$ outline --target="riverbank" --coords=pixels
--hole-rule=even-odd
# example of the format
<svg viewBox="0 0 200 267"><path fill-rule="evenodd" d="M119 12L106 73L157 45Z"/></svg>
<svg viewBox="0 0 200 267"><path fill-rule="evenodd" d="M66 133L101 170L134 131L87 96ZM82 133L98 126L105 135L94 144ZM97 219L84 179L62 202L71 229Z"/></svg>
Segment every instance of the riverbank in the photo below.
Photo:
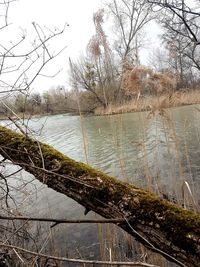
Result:
<svg viewBox="0 0 200 267"><path fill-rule="evenodd" d="M78 111L77 113L73 112L75 113L65 113L59 112L61 113L42 113L34 114L22 113L18 113L15 115L11 115L13 116L9 115L10 116L3 115L1 113L0 117L0 121L3 120L8 120L9 118L10 117L10 118L15 120L16 119L28 120L34 118L39 118L47 116L62 115L63 113L63 115L67 114L74 115L79 115Z"/></svg>
<svg viewBox="0 0 200 267"><path fill-rule="evenodd" d="M139 99L133 99L130 101L120 105L112 104L108 104L107 108L101 107L97 107L93 112L81 111L81 114L88 115L95 115L99 116L104 115L112 115L116 114L136 112L147 111L152 111L161 110L167 108L183 106L196 104L200 104L200 89L193 90L183 90L177 91L171 94L164 94L159 96L155 96L150 95L146 96L140 96ZM13 119L19 118L24 119L37 118L47 116L63 114L66 114L66 112L58 112L52 113L39 113L35 114L21 113L17 113L16 116L11 115L7 116L0 113L0 120L7 120L9 116ZM68 112L68 114L73 115L80 115L80 111L74 111L72 112Z"/></svg>
<svg viewBox="0 0 200 267"><path fill-rule="evenodd" d="M159 96L143 96L138 99L134 99L129 102L122 105L110 105L109 104L107 108L100 107L95 110L95 115L111 115L116 114L133 112L148 111L160 110L165 108L176 107L187 105L198 104L200 103L200 90L191 90L189 91L179 91L175 92L172 94L167 94Z"/></svg>

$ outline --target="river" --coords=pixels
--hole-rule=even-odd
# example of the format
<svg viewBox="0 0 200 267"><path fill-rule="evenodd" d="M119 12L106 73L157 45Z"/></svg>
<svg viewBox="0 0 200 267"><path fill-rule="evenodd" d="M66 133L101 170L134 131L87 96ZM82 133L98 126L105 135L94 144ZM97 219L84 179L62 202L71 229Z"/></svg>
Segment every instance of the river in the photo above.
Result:
<svg viewBox="0 0 200 267"><path fill-rule="evenodd" d="M75 160L85 162L92 166L101 170L110 175L115 176L123 180L148 189L162 196L163 192L174 199L182 199L183 185L186 181L192 193L192 197L199 202L200 176L200 116L199 105L195 106L188 106L171 109L154 113L146 112L122 114L109 116L71 116L67 114L32 119L28 122L28 126L35 131L34 134L43 142L47 143ZM85 218L83 208L72 200L34 181L31 187L25 192L27 195L22 206L25 214L30 214L34 216L51 216L56 218L75 219ZM62 243L62 251L68 255L72 255L75 250L80 254L83 248L87 248L89 258L93 258L96 256L93 247L98 246L97 234L97 230L96 226L86 225L82 226L78 225L74 226L60 225L54 228L54 241L52 246L58 247ZM188 186L184 192L190 201ZM95 218L94 213L89 213L88 217ZM49 233L49 224L46 229L46 237Z"/></svg>
<svg viewBox="0 0 200 267"><path fill-rule="evenodd" d="M85 162L111 175L129 182L155 190L156 185L167 186L169 192L175 189L175 183L178 187L185 180L189 181L193 185L199 182L199 178L200 164L199 160L200 152L200 113L197 106L187 106L167 110L162 115L147 112L123 114L108 116L92 116L84 117L64 115L60 115L36 119L30 122L29 126L39 132L39 139L49 144L75 160ZM40 131L41 125L43 126L41 133Z"/></svg>

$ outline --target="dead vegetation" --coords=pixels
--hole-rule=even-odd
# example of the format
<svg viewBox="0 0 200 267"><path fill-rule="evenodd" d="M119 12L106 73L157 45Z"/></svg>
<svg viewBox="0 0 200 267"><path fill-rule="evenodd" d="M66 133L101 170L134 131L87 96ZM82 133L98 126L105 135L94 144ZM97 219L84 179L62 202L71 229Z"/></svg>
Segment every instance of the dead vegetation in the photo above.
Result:
<svg viewBox="0 0 200 267"><path fill-rule="evenodd" d="M130 112L149 111L156 110L160 110L166 108L176 107L186 105L199 104L200 102L200 92L197 88L196 90L182 90L166 94L158 95L143 96L139 96L139 97L131 100L119 106L120 105L110 105L106 108L105 109L101 107L97 108L95 111L95 115L107 115L123 113Z"/></svg>
<svg viewBox="0 0 200 267"><path fill-rule="evenodd" d="M154 94L152 95L168 92L172 92L175 90L176 86L176 80L174 76L170 73L166 72L164 73L156 72L151 69L144 66L131 66L130 64L126 63L125 63L123 67L122 84L122 88L125 92L126 95L144 94Z"/></svg>

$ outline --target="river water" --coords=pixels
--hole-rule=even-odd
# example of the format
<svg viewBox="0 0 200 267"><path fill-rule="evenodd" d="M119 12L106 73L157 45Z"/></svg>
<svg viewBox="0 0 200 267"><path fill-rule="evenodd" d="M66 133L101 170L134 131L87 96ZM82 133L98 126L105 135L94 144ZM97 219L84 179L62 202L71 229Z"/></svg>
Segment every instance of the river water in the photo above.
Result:
<svg viewBox="0 0 200 267"><path fill-rule="evenodd" d="M73 159L84 162L109 174L123 180L148 189L162 196L163 192L170 197L181 200L183 191L183 184L186 182L192 192L194 200L199 202L200 176L200 116L199 105L194 106L188 106L171 109L154 113L146 112L122 114L109 116L89 116L85 117L73 116L66 114L32 119L27 125L34 130L40 141L47 143ZM25 214L30 214L34 216L43 216L70 219L78 219L85 218L83 208L72 200L63 195L53 191L38 183L34 182L30 190L26 190L27 198L23 207ZM70 250L76 250L80 252L82 247L88 248L88 256L92 258L95 257L95 252L91 248L97 241L95 237L97 230L96 226L86 225L82 226L78 225L74 226L62 225L53 228L55 240L53 244L59 247L62 243L62 249L68 256ZM95 217L94 213L89 213L88 217ZM190 191L186 188L185 195ZM49 230L49 226L47 226L47 233Z"/></svg>
<svg viewBox="0 0 200 267"><path fill-rule="evenodd" d="M161 114L152 114L148 112L132 113L108 116L93 116L85 117L62 115L41 118L31 122L29 126L40 133L39 138L40 140L49 144L75 160L84 162L109 174L129 182L133 182L139 186L143 186L153 190L159 189L159 185L166 186L170 191L175 190L175 185L179 186L185 179L192 185L197 185L199 181L200 163L199 159L200 153L200 113L197 106L187 106L168 110ZM39 131L42 125L42 131Z"/></svg>

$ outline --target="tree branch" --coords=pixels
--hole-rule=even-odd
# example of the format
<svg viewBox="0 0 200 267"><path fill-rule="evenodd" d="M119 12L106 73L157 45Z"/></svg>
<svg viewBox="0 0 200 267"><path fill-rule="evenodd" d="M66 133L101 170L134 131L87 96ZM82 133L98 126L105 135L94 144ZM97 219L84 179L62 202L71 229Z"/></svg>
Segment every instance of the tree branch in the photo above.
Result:
<svg viewBox="0 0 200 267"><path fill-rule="evenodd" d="M62 257L58 257L40 253L35 252L19 247L6 244L2 243L0 243L0 247L2 247L10 249L14 249L21 252L32 255L38 258L45 258L53 260L66 262L79 263L94 265L94 264L99 265L107 265L111 266L115 265L119 266L123 265L127 266L146 267L159 267L151 264L139 262L130 262L106 261L85 260L81 259L73 259Z"/></svg>
<svg viewBox="0 0 200 267"><path fill-rule="evenodd" d="M85 164L77 162L65 156L51 147L32 139L30 139L4 127L0 127L0 153L3 157L20 166L33 175L41 182L53 189L72 198L87 209L95 212L108 219L120 218L126 221L117 223L120 227L136 238L140 242L148 248L161 254L170 261L174 262L180 266L195 267L199 266L200 256L200 215L182 208L176 205L159 198L159 197L135 186L118 180L90 167ZM45 170L43 166L43 160L45 163Z"/></svg>

